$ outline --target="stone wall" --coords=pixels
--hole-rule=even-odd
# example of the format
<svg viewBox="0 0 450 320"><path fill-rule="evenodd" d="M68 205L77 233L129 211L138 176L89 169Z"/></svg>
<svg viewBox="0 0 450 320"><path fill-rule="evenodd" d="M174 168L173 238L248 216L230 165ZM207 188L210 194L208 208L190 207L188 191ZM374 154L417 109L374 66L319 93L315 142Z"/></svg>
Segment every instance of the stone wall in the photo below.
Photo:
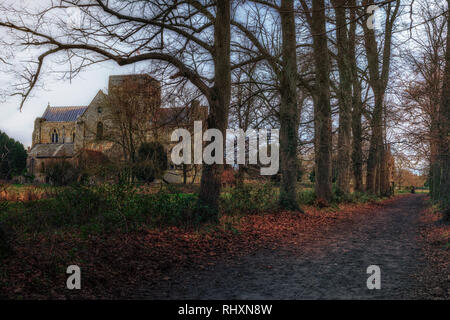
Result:
<svg viewBox="0 0 450 320"><path fill-rule="evenodd" d="M35 122L35 128L33 134L33 145L40 143L44 144L48 144L52 143L52 133L56 130L58 137L58 143L73 143L73 135L75 132L75 122L48 122L43 119L39 118Z"/></svg>

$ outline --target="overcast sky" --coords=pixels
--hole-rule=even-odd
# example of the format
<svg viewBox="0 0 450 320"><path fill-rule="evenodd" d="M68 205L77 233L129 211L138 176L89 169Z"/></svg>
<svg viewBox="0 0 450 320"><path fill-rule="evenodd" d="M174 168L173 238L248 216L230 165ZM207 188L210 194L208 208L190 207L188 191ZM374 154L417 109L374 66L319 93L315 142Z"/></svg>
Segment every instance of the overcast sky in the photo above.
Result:
<svg viewBox="0 0 450 320"><path fill-rule="evenodd" d="M7 133L10 137L21 142L26 147L31 145L34 122L35 118L41 116L44 112L48 104L52 106L87 106L99 90L107 91L108 81L109 75L126 74L134 72L133 66L120 67L112 63L103 63L103 64L92 67L76 77L71 83L68 81L54 81L51 76L45 76L41 79L45 84L45 89L37 88L34 92L34 96L27 101L22 111L19 111L20 99L15 97L0 103L0 130ZM1 82L9 80L4 78Z"/></svg>

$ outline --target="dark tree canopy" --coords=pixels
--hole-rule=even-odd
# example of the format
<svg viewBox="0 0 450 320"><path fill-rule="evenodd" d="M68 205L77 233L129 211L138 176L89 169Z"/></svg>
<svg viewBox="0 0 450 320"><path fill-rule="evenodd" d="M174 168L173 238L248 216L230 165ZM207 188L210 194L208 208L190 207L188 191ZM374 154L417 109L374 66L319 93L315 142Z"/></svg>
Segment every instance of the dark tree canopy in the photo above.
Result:
<svg viewBox="0 0 450 320"><path fill-rule="evenodd" d="M8 180L15 176L23 174L26 168L27 153L23 145L19 142L9 137L6 133L0 132L0 179Z"/></svg>

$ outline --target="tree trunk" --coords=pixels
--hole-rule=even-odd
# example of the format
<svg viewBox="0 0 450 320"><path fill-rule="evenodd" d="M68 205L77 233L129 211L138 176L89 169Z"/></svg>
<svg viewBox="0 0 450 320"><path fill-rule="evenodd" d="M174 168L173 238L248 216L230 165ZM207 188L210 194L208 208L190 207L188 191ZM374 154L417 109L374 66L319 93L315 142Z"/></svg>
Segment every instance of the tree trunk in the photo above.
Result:
<svg viewBox="0 0 450 320"><path fill-rule="evenodd" d="M215 66L214 84L209 98L210 110L207 121L208 128L215 128L220 130L225 138L228 121L228 117L231 93L231 73L230 48L231 30L230 26L231 20L231 12L230 0L217 1L217 10L215 22L214 47L214 68ZM223 170L223 164L215 164L209 165L203 164L199 198L201 204L207 206L207 214L204 220L217 221L218 217L218 205L221 188L221 177Z"/></svg>
<svg viewBox="0 0 450 320"><path fill-rule="evenodd" d="M347 0L332 0L335 11L336 19L336 33L338 52L337 60L339 73L339 91L338 95L339 107L338 149L337 164L337 186L339 190L345 193L350 193L350 178L351 132L352 116L351 118L352 96L352 76L349 58L349 42L347 28L346 10L345 7Z"/></svg>
<svg viewBox="0 0 450 320"><path fill-rule="evenodd" d="M442 95L440 115L440 139L441 143L440 158L442 170L442 174L440 188L440 200L441 208L444 214L444 219L450 222L450 144L449 138L450 126L450 13L447 11L447 37L445 61L445 67L443 83ZM448 5L450 8L450 0L448 0Z"/></svg>
<svg viewBox="0 0 450 320"><path fill-rule="evenodd" d="M332 199L331 174L331 152L332 142L331 119L331 114L329 72L330 65L327 43L325 5L324 0L313 1L312 10L312 23L311 27L313 36L313 41L314 57L316 80L315 87L315 101L314 105L315 109L315 145L316 181L315 186L316 196L318 200L327 203Z"/></svg>
<svg viewBox="0 0 450 320"><path fill-rule="evenodd" d="M367 162L366 191L372 194L379 194L379 183L381 154L383 146L382 135L382 116L384 95L381 86L379 75L379 64L377 46L374 29L368 29L366 26L364 35L366 52L369 70L370 84L374 93L375 104L372 115L371 124L372 135L370 141L369 154Z"/></svg>
<svg viewBox="0 0 450 320"><path fill-rule="evenodd" d="M282 31L282 57L283 63L280 82L280 94L281 98L280 113L280 156L281 180L280 197L279 201L282 208L293 210L299 210L296 197L297 167L297 155L298 135L299 117L297 103L297 71L296 48L296 35L294 9L293 0L281 0L280 15Z"/></svg>
<svg viewBox="0 0 450 320"><path fill-rule="evenodd" d="M351 62L352 82L353 91L352 100L352 133L353 137L352 142L352 168L354 180L354 191L363 191L363 175L362 168L363 164L362 141L362 126L361 122L362 114L362 98L361 94L362 90L358 75L356 52L356 22L352 22L356 20L356 1L352 0L350 3L351 8L350 13L350 20L351 22L349 34L349 44L350 50L349 54Z"/></svg>
<svg viewBox="0 0 450 320"><path fill-rule="evenodd" d="M362 24L364 32L364 41L369 73L369 83L373 91L375 103L372 115L371 124L372 133L370 143L369 154L367 163L366 189L369 193L379 195L382 190L381 186L384 185L384 178L382 165L384 145L383 136L383 115L384 97L389 77L391 52L392 34L393 25L398 13L401 1L397 0L393 11L391 12L392 7L391 3L387 3L387 15L385 25L384 45L382 58L381 73L380 72L380 64L377 44L375 30L367 25L367 18ZM374 0L364 0L363 5L374 5Z"/></svg>

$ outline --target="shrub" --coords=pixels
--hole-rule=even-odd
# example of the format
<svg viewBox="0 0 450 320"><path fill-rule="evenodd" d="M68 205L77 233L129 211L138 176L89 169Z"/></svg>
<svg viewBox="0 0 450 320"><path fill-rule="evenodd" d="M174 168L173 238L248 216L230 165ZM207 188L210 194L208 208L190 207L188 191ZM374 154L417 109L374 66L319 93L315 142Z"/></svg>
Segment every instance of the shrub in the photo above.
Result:
<svg viewBox="0 0 450 320"><path fill-rule="evenodd" d="M139 180L150 183L157 179L161 178L167 169L167 161L168 163L167 155L162 144L158 142L151 142L149 143L143 143L140 147L138 151L138 162L135 168L135 175Z"/></svg>
<svg viewBox="0 0 450 320"><path fill-rule="evenodd" d="M165 191L162 191L155 194L145 196L144 199L150 215L152 225L159 226L195 226L202 222L202 217L197 213L203 212L206 210L200 210L199 205L198 196L194 194L186 194L178 193L172 194Z"/></svg>
<svg viewBox="0 0 450 320"><path fill-rule="evenodd" d="M312 190L301 190L301 191L297 193L297 200L300 205L312 205L314 204L316 199L315 192Z"/></svg>
<svg viewBox="0 0 450 320"><path fill-rule="evenodd" d="M76 182L78 178L79 174L79 170L68 161L64 159L62 160L57 160L47 163L43 166L41 171L45 176L48 181L53 184L59 186L63 186L71 184Z"/></svg>
<svg viewBox="0 0 450 320"><path fill-rule="evenodd" d="M234 188L229 189L222 194L220 200L220 206L222 214L252 214L266 212L277 208L278 197L276 196L276 192L272 184L268 183L263 185L244 185Z"/></svg>
<svg viewBox="0 0 450 320"><path fill-rule="evenodd" d="M376 195L371 195L364 192L360 192L358 191L351 193L345 194L347 193L340 192L337 189L334 194L333 202L338 203L363 203L373 201L377 199Z"/></svg>
<svg viewBox="0 0 450 320"><path fill-rule="evenodd" d="M138 193L136 188L130 184L119 184L109 185L105 184L96 186L90 185L74 185L58 189L53 199L15 203L13 209L0 215L0 220L23 233L30 233L75 228L85 233L100 232L127 231L138 229L144 226L155 227L171 226L186 227L195 226L202 221L202 217L198 215L199 211L205 212L198 204L198 196L193 194L173 193L165 189L155 194L144 194Z"/></svg>

